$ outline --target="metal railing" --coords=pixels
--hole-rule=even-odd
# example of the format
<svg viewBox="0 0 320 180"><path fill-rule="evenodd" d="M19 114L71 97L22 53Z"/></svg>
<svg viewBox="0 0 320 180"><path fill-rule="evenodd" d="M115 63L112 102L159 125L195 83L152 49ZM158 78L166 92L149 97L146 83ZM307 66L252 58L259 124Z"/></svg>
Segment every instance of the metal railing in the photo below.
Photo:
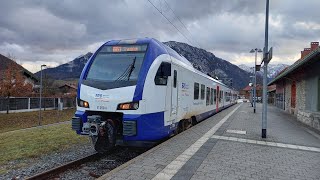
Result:
<svg viewBox="0 0 320 180"><path fill-rule="evenodd" d="M20 112L33 111L39 109L39 98L37 97L9 97L11 98L0 97L0 113L6 112L9 111ZM76 99L74 98L50 98L44 97L46 98L42 98L42 109L58 109L59 105L57 104L62 103L64 108L71 108L76 107Z"/></svg>

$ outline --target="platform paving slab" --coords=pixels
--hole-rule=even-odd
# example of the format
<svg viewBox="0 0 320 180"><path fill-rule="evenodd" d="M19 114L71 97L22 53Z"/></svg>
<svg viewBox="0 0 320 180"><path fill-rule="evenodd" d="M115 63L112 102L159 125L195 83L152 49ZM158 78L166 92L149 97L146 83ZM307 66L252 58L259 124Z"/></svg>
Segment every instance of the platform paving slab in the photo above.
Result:
<svg viewBox="0 0 320 180"><path fill-rule="evenodd" d="M201 123L161 144L103 176L99 179L320 179L320 138L315 133L305 128L294 122L293 117L276 108L269 107L267 136L266 140L261 138L261 105L257 104L257 113L254 114L252 109L249 103L243 103L231 107L221 112ZM247 133L233 133L239 131Z"/></svg>

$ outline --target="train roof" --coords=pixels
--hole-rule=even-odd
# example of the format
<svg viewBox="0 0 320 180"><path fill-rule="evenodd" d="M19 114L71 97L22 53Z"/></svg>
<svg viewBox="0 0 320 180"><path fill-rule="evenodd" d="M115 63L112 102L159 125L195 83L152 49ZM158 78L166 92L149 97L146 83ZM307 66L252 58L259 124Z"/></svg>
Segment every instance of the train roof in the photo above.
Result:
<svg viewBox="0 0 320 180"><path fill-rule="evenodd" d="M105 43L104 45L117 45L134 44L138 44L136 45L143 44L156 44L158 48L160 48L165 51L171 56L178 60L187 67L189 67L189 69L191 69L196 73L203 76L208 78L219 84L226 86L224 87L229 87L223 83L213 78L194 68L191 62L171 48L163 43L153 38L149 38L148 37L144 38L131 39L117 40L111 40Z"/></svg>

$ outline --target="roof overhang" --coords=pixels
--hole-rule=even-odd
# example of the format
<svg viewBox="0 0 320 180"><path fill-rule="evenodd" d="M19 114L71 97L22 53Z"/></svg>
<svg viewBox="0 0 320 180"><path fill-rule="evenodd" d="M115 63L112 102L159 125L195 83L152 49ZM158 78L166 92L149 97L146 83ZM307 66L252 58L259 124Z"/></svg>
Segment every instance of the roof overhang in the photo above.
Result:
<svg viewBox="0 0 320 180"><path fill-rule="evenodd" d="M289 75L295 71L296 70L306 65L313 63L318 60L319 60L320 56L320 47L315 50L311 52L302 59L299 60L292 65L290 66L284 71L276 77L270 82L269 81L268 85L276 84L274 83L281 79Z"/></svg>

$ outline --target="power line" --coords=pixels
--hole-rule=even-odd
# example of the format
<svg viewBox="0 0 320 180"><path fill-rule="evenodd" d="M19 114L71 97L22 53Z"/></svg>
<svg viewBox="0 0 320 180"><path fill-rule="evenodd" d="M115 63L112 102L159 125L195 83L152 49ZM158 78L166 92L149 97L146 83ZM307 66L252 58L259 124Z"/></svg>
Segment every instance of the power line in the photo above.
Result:
<svg viewBox="0 0 320 180"><path fill-rule="evenodd" d="M195 40L194 39L191 32L190 32L186 26L181 20L180 18L174 11L167 2L166 0L163 1L166 3L170 10L171 10L178 20L184 27L189 33L191 37L196 43L196 45L197 43L200 48L201 48L199 43Z"/></svg>
<svg viewBox="0 0 320 180"><path fill-rule="evenodd" d="M191 44L194 44L178 29L164 14L163 15L162 11L161 11L149 0L147 1L151 4L152 4L153 7L167 20L180 34Z"/></svg>

